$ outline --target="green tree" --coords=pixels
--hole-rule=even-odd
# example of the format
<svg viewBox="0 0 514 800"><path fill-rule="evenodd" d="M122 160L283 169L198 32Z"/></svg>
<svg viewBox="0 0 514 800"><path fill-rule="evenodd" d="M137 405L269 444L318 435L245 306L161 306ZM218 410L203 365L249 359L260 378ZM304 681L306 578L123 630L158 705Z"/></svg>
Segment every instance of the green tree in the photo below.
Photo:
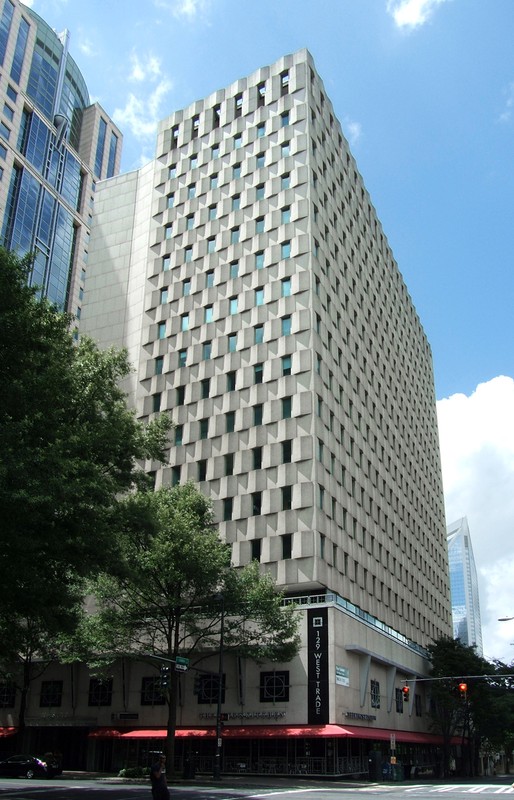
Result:
<svg viewBox="0 0 514 800"><path fill-rule="evenodd" d="M2 520L0 527L0 633L2 644L0 658L6 673L17 672L24 693L35 658L45 660L51 643L61 631L74 629L82 596L81 578L94 574L117 557L116 529L118 498L141 483L143 474L138 466L139 459L163 457L170 422L164 418L144 427L128 409L120 383L130 372L125 351L100 351L89 339L74 342L71 318L37 297L36 290L27 286L30 258L21 259L0 248L0 453L0 505Z"/></svg>
<svg viewBox="0 0 514 800"><path fill-rule="evenodd" d="M504 738L502 732L511 728L513 720L513 702L510 697L510 679L501 678L510 670L504 665L489 662L477 654L474 648L464 645L458 639L442 638L429 647L432 668L431 677L435 679L431 684L431 712L433 729L443 736L443 774L448 775L452 738L459 736L462 747L462 759L459 770L464 774L473 775L477 773L480 748L483 741L500 743ZM458 685L461 681L468 687L465 693L459 692Z"/></svg>
<svg viewBox="0 0 514 800"><path fill-rule="evenodd" d="M91 587L97 603L97 613L83 617L82 649L71 654L98 667L121 653L158 665L174 661L177 656L202 658L218 650L222 624L224 633L224 650L259 660L289 661L298 650L297 617L292 607L285 608L270 576L260 574L257 562L236 570L230 564L230 546L222 541L214 528L210 503L192 483L151 493L137 493L125 500L123 534L124 570L115 575L106 573L95 580ZM169 768L173 770L178 675L172 668L166 697L168 705L167 752Z"/></svg>

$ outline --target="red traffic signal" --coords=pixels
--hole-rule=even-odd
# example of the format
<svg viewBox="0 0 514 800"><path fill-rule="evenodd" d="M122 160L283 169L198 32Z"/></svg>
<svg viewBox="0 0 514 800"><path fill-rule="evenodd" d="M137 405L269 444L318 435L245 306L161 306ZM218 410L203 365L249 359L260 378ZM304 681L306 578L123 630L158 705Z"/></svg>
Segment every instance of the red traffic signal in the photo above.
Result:
<svg viewBox="0 0 514 800"><path fill-rule="evenodd" d="M408 701L409 699L410 687L406 686L405 685L402 689L403 697L404 701Z"/></svg>
<svg viewBox="0 0 514 800"><path fill-rule="evenodd" d="M464 682L460 682L458 685L458 689L461 696L465 696L467 692L467 684Z"/></svg>

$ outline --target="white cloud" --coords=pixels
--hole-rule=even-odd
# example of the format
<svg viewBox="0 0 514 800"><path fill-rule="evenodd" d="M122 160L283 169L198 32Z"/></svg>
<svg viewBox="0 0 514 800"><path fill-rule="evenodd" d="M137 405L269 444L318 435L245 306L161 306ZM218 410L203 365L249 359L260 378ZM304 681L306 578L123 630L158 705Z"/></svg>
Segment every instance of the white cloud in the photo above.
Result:
<svg viewBox="0 0 514 800"><path fill-rule="evenodd" d="M350 145L354 146L361 137L362 131L361 124L348 118L345 118L343 126L346 132L348 140Z"/></svg>
<svg viewBox="0 0 514 800"><path fill-rule="evenodd" d="M514 111L514 82L512 82L507 88L505 93L507 97L506 98L504 109L502 113L500 114L499 119L500 122L508 122L511 118Z"/></svg>
<svg viewBox="0 0 514 800"><path fill-rule="evenodd" d="M171 88L171 82L164 78L150 93L145 92L143 96L138 96L133 93L129 93L125 107L114 109L113 119L120 128L129 130L137 139L144 140L155 136L159 120L165 115L162 111L161 106L163 100Z"/></svg>
<svg viewBox="0 0 514 800"><path fill-rule="evenodd" d="M484 639L484 655L488 658L499 658L506 661L514 660L514 649L509 646L514 640L514 623L501 623L496 620L503 616L514 616L514 378L501 376L479 385L470 396L457 394L438 402L438 415L447 522L451 523L465 515L468 519L473 549L479 578L482 624Z"/></svg>
<svg viewBox="0 0 514 800"><path fill-rule="evenodd" d="M96 56L98 52L95 47L92 41L87 39L83 39L79 44L79 48L83 54L89 57Z"/></svg>
<svg viewBox="0 0 514 800"><path fill-rule="evenodd" d="M32 8L34 4L34 0L21 0L22 4L30 8Z"/></svg>
<svg viewBox="0 0 514 800"><path fill-rule="evenodd" d="M196 18L202 15L207 11L210 4L210 0L154 0L154 4L157 8L161 8L172 13L176 18L185 18L191 21Z"/></svg>
<svg viewBox="0 0 514 800"><path fill-rule="evenodd" d="M393 18L397 26L401 28L416 28L426 23L437 6L449 0L387 0L387 10Z"/></svg>

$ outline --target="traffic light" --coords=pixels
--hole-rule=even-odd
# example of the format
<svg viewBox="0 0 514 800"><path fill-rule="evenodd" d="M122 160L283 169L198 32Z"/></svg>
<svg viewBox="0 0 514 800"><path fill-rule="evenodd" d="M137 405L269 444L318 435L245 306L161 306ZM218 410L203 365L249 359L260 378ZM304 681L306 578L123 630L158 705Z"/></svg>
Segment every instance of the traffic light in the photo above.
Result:
<svg viewBox="0 0 514 800"><path fill-rule="evenodd" d="M458 687L459 695L464 699L466 699L467 693L467 684L464 682L459 682Z"/></svg>
<svg viewBox="0 0 514 800"><path fill-rule="evenodd" d="M403 698L404 702L407 702L409 699L410 688L411 687L406 686L402 687Z"/></svg>
<svg viewBox="0 0 514 800"><path fill-rule="evenodd" d="M197 674L194 677L193 694L198 695L201 693L201 688L202 680L201 675Z"/></svg>
<svg viewBox="0 0 514 800"><path fill-rule="evenodd" d="M170 683L170 666L161 666L160 671L160 686L161 690L168 690Z"/></svg>

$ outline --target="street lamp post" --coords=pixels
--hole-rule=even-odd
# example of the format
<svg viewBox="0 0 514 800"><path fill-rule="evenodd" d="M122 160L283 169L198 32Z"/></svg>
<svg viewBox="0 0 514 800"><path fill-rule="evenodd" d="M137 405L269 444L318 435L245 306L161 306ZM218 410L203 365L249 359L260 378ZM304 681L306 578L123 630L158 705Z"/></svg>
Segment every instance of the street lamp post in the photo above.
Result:
<svg viewBox="0 0 514 800"><path fill-rule="evenodd" d="M221 726L221 711L223 692L223 667L224 645L224 621L225 613L224 596L220 594L219 598L221 605L220 634L219 645L218 678L218 690L216 720L216 749L213 770L213 779L217 780L221 780L221 755L222 749Z"/></svg>

